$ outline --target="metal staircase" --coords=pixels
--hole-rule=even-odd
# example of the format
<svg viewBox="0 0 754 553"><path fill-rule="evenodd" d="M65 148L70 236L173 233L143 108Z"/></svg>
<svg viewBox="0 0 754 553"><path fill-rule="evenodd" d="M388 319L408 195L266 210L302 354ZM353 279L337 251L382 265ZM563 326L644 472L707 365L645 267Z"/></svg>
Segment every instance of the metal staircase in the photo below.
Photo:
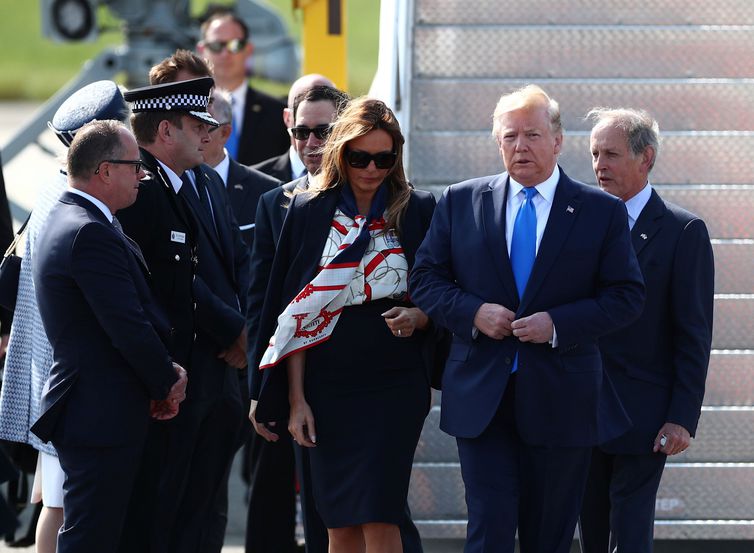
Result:
<svg viewBox="0 0 754 553"><path fill-rule="evenodd" d="M384 89L397 109L407 136L409 176L417 187L439 192L450 183L502 171L502 162L491 134L491 113L500 94L528 83L539 84L560 103L566 132L561 164L570 177L594 183L588 149L589 125L582 117L593 106L625 106L646 108L659 120L663 143L651 180L663 197L704 217L711 232L716 260L716 291L713 348L704 407L697 438L687 453L669 459L657 499L656 538L731 539L754 538L754 3L749 0L644 0L629 2L622 0L531 0L523 4L509 0L393 0L398 26L390 40L396 46L394 70L397 80ZM435 406L427 420L415 460L410 499L413 516L425 538L463 538L466 512L455 441L438 429L439 407Z"/></svg>

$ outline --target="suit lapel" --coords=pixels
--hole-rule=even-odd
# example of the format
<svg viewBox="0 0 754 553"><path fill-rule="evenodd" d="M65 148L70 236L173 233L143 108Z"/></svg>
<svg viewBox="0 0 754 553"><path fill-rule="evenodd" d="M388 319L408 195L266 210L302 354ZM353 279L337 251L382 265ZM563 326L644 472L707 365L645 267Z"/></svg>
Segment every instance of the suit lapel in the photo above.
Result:
<svg viewBox="0 0 754 553"><path fill-rule="evenodd" d="M196 218L204 230L210 242L220 255L224 255L220 244L217 230L214 222L206 208L201 204L197 195L193 190L186 190L181 194L187 201L191 207ZM207 180L202 170L192 169L195 178L197 183L197 190L200 194L204 189L208 190ZM216 205L214 199L211 201ZM198 179L202 179L201 184Z"/></svg>
<svg viewBox="0 0 754 553"><path fill-rule="evenodd" d="M659 230L666 210L664 203L654 189L648 202L643 209L631 232L631 236L634 249L637 256L650 241Z"/></svg>
<svg viewBox="0 0 754 553"><path fill-rule="evenodd" d="M503 173L490 181L488 190L482 191L482 222L486 241L494 267L506 291L508 297L518 299L518 294L508 252L506 238L506 199L509 185L507 173Z"/></svg>
<svg viewBox="0 0 754 553"><path fill-rule="evenodd" d="M331 225L339 197L338 189L332 189L307 201L305 222L302 228L306 229L304 241L299 250L302 254L302 270L309 273L304 279L307 284L318 271L324 248L329 235Z"/></svg>
<svg viewBox="0 0 754 553"><path fill-rule="evenodd" d="M414 266L415 254L423 238L420 226L422 220L418 204L414 195L412 195L402 221L401 243L407 262L409 270Z"/></svg>
<svg viewBox="0 0 754 553"><path fill-rule="evenodd" d="M553 202L538 251L535 260L518 312L524 312L542 284L553 263L558 256L579 213L581 201L577 199L578 191L561 169L561 175L554 195Z"/></svg>
<svg viewBox="0 0 754 553"><path fill-rule="evenodd" d="M222 264L231 282L236 283L236 279L233 260L234 260L234 254L232 248L233 240L228 221L222 211L222 207L225 202L221 195L226 193L219 186L220 182L213 182L200 165L200 167L194 170L197 180L201 179L211 199L214 216L214 221L210 220L206 210L202 209L205 214L209 224L217 231L212 234L214 240L214 244L221 258Z"/></svg>

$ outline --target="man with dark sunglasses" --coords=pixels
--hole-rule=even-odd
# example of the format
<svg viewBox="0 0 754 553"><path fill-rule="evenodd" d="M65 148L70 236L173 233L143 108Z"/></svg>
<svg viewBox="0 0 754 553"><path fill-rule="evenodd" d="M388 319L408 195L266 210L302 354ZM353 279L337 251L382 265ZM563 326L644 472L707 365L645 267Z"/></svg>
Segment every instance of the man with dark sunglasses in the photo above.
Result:
<svg viewBox="0 0 754 553"><path fill-rule="evenodd" d="M230 10L218 10L208 17L201 26L201 39L197 45L197 52L212 64L214 78L218 87L227 90L231 93L233 113L232 124L234 131L225 145L230 156L241 164L250 165L283 153L289 148L289 141L285 126L279 117L286 106L282 102L251 87L247 81L249 61L254 51L247 26L241 18Z"/></svg>
<svg viewBox="0 0 754 553"><path fill-rule="evenodd" d="M297 179L306 174L307 169L301 160L295 147L295 139L290 135L290 148L281 155L272 157L253 166L254 168L278 179L285 183ZM287 107L283 110L282 117L285 127L289 129L295 126L293 111L293 105L297 97L316 86L324 86L335 87L334 83L325 76L318 74L307 74L296 80L290 87L287 100Z"/></svg>

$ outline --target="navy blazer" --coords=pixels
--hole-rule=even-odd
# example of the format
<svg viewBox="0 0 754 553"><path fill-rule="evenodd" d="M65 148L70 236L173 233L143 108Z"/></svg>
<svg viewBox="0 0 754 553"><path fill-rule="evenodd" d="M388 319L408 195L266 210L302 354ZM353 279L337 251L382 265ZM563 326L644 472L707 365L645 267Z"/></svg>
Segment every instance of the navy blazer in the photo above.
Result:
<svg viewBox="0 0 754 553"><path fill-rule="evenodd" d="M454 436L472 438L482 433L499 407L515 355L518 351L516 414L519 433L527 444L571 447L590 446L625 432L630 424L603 372L596 338L627 324L637 317L645 300L640 270L631 246L624 204L600 190L569 179L562 170L545 230L523 299L519 298L506 245L505 217L508 173L471 180L446 188L436 210L428 233L419 251L410 282L412 300L436 322L454 334L443 378L441 428ZM548 344L520 343L514 336L497 341L474 331L473 320L478 309L485 301L500 304L514 311L518 319L544 310L550 314L557 332L558 348Z"/></svg>
<svg viewBox="0 0 754 553"><path fill-rule="evenodd" d="M252 166L252 168L271 176L285 183L289 182L293 176L289 151L286 152L278 156L273 157Z"/></svg>
<svg viewBox="0 0 754 553"><path fill-rule="evenodd" d="M283 111L286 106L284 102L248 86L246 96L244 108L244 117L239 138L236 160L240 163L246 165L252 165L287 151L290 146L290 139L283 118Z"/></svg>
<svg viewBox="0 0 754 553"><path fill-rule="evenodd" d="M670 203L665 203L654 190L630 233L646 286L646 302L640 317L628 327L602 337L599 342L605 367L634 425L628 433L602 447L610 453L634 454L651 453L656 435L664 423L669 422L681 425L694 437L701 410L712 339L714 291L714 265L712 248L706 226L700 218Z"/></svg>
<svg viewBox="0 0 754 553"><path fill-rule="evenodd" d="M148 283L149 273L125 238L113 226L90 200L66 191L51 212L35 248L33 274L41 316L52 348L54 361L42 405L43 413L31 429L41 440L75 446L113 446L139 442L146 435L149 418L149 399L165 399L177 377L163 339L167 338L169 327L163 312L154 300Z"/></svg>
<svg viewBox="0 0 754 553"><path fill-rule="evenodd" d="M262 195L268 191L279 187L281 183L278 179L272 177L262 172L241 164L230 158L226 187L231 202L231 206L243 239L250 251L252 247L255 231L255 218L258 203Z"/></svg>
<svg viewBox="0 0 754 553"><path fill-rule="evenodd" d="M197 263L193 289L196 300L196 318L197 332L189 372L190 380L187 394L192 398L213 396L223 393L227 381L235 379L235 369L229 368L223 360L217 357L220 352L228 348L240 335L245 323L245 307L249 278L249 251L242 239L225 187L219 175L207 165L203 164L192 170L199 190L205 189L210 196L212 207L212 215L206 210L193 190L181 190L181 195L187 202L197 222Z"/></svg>
<svg viewBox="0 0 754 553"><path fill-rule="evenodd" d="M309 193L296 194L293 198L284 221L277 250L275 254L256 338L255 357L249 369L258 371L258 367L269 340L275 330L278 316L301 289L312 280L317 272L339 197L338 189L332 189L315 196ZM410 271L414 265L415 254L428 228L435 205L434 196L427 192L412 190L411 197L401 224L400 240ZM287 419L289 414L287 379L284 362L274 368L263 371L258 397L259 401L256 417L261 423ZM431 348L435 338L432 332L425 333L427 349Z"/></svg>
<svg viewBox="0 0 754 553"><path fill-rule="evenodd" d="M259 326L275 254L288 206L291 200L288 196L297 188L308 189L308 174L262 195L257 205L255 237L251 258L251 273L247 304L247 338L248 350L247 354L249 367L255 367L257 360L257 349ZM259 370L251 370L248 374L249 393L252 399L258 399L261 377Z"/></svg>

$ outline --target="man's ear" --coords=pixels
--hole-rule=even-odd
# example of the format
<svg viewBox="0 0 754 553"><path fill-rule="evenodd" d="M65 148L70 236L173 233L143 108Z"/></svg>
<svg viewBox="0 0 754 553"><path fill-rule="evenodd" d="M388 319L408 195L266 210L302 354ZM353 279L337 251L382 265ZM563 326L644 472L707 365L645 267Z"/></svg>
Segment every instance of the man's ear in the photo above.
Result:
<svg viewBox="0 0 754 553"><path fill-rule="evenodd" d="M172 126L169 121L163 120L158 124L157 133L158 137L161 141L166 142L171 142L173 137L172 134L173 130Z"/></svg>

